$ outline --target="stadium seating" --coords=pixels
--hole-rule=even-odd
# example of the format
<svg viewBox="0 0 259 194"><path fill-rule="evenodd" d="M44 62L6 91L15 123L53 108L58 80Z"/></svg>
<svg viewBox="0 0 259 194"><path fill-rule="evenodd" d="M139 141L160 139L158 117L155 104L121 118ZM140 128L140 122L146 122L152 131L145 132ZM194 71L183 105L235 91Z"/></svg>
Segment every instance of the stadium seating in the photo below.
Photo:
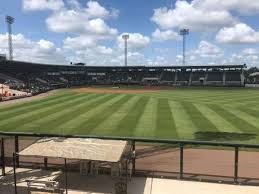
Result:
<svg viewBox="0 0 259 194"><path fill-rule="evenodd" d="M162 74L161 81L165 81L174 82L175 78L175 72L169 71L164 71Z"/></svg>
<svg viewBox="0 0 259 194"><path fill-rule="evenodd" d="M213 72L208 72L207 81L208 82L222 82L223 80L223 72L217 72L219 71L215 72L217 71L211 71Z"/></svg>
<svg viewBox="0 0 259 194"><path fill-rule="evenodd" d="M240 72L236 72L232 71L234 72L226 72L226 81L231 81L229 82L234 81L236 82L236 81L240 82L241 80Z"/></svg>
<svg viewBox="0 0 259 194"><path fill-rule="evenodd" d="M226 85L229 86L236 86L240 85L241 81L241 76L240 72L230 71L228 72L226 72Z"/></svg>
<svg viewBox="0 0 259 194"><path fill-rule="evenodd" d="M188 85L189 85L190 75L191 72L189 71L178 71L177 74L176 84L183 86Z"/></svg>
<svg viewBox="0 0 259 194"><path fill-rule="evenodd" d="M241 78L242 69L246 66L242 65L220 66L169 66L165 67L161 66L148 67L142 66L120 67L110 66L88 66L58 65L53 65L39 64L16 61L7 61L1 62L0 60L0 83L4 83L9 82L8 85L35 94L43 92L57 88L61 88L77 86L125 84L152 85L181 85L185 86L196 85L215 85L219 86L228 85L243 86L244 82Z"/></svg>
<svg viewBox="0 0 259 194"><path fill-rule="evenodd" d="M205 78L206 74L206 72L204 71L194 71L192 74L192 82L200 82L200 80Z"/></svg>
<svg viewBox="0 0 259 194"><path fill-rule="evenodd" d="M192 72L191 85L204 85L204 81L206 76L206 72L204 71L194 71Z"/></svg>

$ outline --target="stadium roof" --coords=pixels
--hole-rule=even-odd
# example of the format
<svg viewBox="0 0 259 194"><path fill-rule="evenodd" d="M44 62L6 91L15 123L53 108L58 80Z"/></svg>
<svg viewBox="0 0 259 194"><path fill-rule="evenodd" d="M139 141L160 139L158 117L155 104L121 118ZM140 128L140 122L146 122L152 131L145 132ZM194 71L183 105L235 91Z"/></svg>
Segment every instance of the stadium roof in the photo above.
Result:
<svg viewBox="0 0 259 194"><path fill-rule="evenodd" d="M246 65L202 65L180 66L174 66L176 65L168 66L126 66L128 67L122 66L90 66L84 65L86 66L70 65L64 65L46 64L34 63L18 61L11 61L5 60L7 61L0 61L0 70L14 72L14 71L19 72L25 72L23 71L29 72L50 71L73 71L80 70L103 71L120 70L124 71L138 69L156 69L154 70L170 69L218 69L216 68L223 69L227 69L232 68L241 69L246 67Z"/></svg>
<svg viewBox="0 0 259 194"><path fill-rule="evenodd" d="M104 140L100 139L94 139L72 138L62 138L44 138L37 141L31 145L20 152L19 151L19 155L24 156L44 157L53 158L62 158L71 159L88 160L99 161L116 162L120 161L123 154L125 150L127 145L127 141Z"/></svg>

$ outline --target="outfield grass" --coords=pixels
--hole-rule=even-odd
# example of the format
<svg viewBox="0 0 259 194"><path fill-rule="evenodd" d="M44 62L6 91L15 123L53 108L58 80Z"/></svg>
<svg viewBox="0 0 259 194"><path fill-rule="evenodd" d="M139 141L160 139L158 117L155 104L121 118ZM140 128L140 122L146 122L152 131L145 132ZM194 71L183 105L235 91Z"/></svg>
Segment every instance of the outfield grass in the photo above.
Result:
<svg viewBox="0 0 259 194"><path fill-rule="evenodd" d="M98 135L150 137L172 139L185 139L219 141L227 141L253 143L259 143L259 90L254 89L236 88L232 89L222 88L181 88L177 89L156 91L152 93L134 94L105 94L79 93L69 90L63 90L43 99L9 106L0 106L0 131L49 133L86 135L87 134Z"/></svg>

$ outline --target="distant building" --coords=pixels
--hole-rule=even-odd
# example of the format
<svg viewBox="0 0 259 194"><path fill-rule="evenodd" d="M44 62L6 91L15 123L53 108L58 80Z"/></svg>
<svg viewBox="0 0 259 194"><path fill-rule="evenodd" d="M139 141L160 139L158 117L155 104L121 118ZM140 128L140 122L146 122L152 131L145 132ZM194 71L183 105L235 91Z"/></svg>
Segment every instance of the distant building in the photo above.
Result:
<svg viewBox="0 0 259 194"><path fill-rule="evenodd" d="M0 54L0 59L1 61L6 60L6 55L4 54Z"/></svg>
<svg viewBox="0 0 259 194"><path fill-rule="evenodd" d="M73 65L80 66L85 66L85 63L76 63Z"/></svg>

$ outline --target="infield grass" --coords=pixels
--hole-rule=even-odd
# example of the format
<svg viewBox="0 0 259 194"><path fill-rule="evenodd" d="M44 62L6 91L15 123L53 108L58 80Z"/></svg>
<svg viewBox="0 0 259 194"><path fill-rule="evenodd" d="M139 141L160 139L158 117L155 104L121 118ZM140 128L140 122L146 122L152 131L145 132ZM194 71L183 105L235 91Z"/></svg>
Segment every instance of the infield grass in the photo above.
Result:
<svg viewBox="0 0 259 194"><path fill-rule="evenodd" d="M154 138L177 139L205 140L212 141L224 141L254 143L259 143L259 90L254 89L242 88L173 88L170 90L159 90L148 93L113 94L87 93L81 93L67 89L62 90L44 99L7 106L0 105L0 131L25 132L84 135L90 134L95 135L124 136L150 137Z"/></svg>

